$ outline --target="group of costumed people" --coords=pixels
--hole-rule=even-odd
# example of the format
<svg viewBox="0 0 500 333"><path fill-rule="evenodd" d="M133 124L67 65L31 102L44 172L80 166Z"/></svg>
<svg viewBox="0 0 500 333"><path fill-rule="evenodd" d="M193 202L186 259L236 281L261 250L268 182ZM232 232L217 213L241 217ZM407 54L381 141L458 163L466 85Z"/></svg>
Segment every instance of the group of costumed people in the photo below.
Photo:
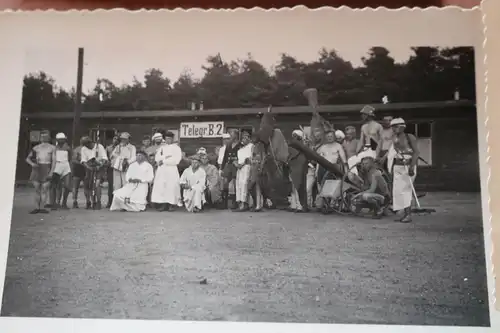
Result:
<svg viewBox="0 0 500 333"><path fill-rule="evenodd" d="M106 178L108 185L108 208L113 211L143 212L149 207L162 211L172 211L182 206L189 212L199 212L209 207L243 212L250 210L256 212L285 205L289 211L304 212L319 209L325 205L320 194L327 179L345 176L347 181L360 189L354 198L355 205L371 208L374 218L380 218L391 204L394 211L403 211L400 222L410 222L415 177L419 154L415 137L405 132L406 122L401 118L384 117L382 123L376 122L374 107L366 106L360 111L363 122L359 139L355 127L349 126L342 130L336 129L314 110L309 134L301 128L293 131L291 140L286 140L271 110L262 116L260 128L253 134L231 130L223 135L221 145L210 153L204 148L199 148L194 155L186 157L171 132L160 132L145 138L139 150L130 143L130 135L125 132L115 137L111 145L105 147L87 137L82 138L78 147L70 149L64 133L57 134L55 145L51 144L49 132L41 132L41 143L32 149L26 160L32 167L31 179L35 188L35 208L32 213L48 213L48 209L67 209L68 194L73 191L73 208L78 208L78 188L83 181L87 209L101 209L101 185ZM388 182L384 172L392 176Z"/></svg>

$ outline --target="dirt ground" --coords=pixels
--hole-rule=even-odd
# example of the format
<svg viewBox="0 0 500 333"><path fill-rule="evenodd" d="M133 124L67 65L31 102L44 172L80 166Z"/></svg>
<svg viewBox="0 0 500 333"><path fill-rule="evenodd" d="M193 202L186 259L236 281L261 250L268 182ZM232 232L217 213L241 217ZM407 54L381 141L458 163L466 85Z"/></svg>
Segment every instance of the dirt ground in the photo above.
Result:
<svg viewBox="0 0 500 333"><path fill-rule="evenodd" d="M35 216L27 214L32 205L31 189L20 189L16 191L2 310L2 316L109 318L297 322L489 326L489 319L480 200L480 194L430 194L421 200L423 205L436 208L438 212L427 216L415 216L413 224L398 224L390 217L378 221L346 216L325 216L318 214L294 214L285 212L243 213L212 211L194 215L182 212L113 213L105 210L97 212L81 209ZM199 284L205 278L208 284Z"/></svg>

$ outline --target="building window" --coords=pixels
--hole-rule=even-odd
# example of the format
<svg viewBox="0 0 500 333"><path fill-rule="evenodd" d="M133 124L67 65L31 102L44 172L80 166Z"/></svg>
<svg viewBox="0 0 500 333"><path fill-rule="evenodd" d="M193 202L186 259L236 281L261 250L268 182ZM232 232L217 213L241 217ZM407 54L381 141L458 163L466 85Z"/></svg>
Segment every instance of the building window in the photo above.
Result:
<svg viewBox="0 0 500 333"><path fill-rule="evenodd" d="M251 135L253 134L254 130L253 126L242 126L240 127L226 127L226 133L227 133L232 130L237 130L239 134L239 138L241 141L241 136L243 132L246 132L250 134Z"/></svg>
<svg viewBox="0 0 500 333"><path fill-rule="evenodd" d="M114 136L118 134L117 130L113 128L92 128L94 129L90 129L90 137L92 141L97 142L97 141L101 144L105 146L111 144L112 141Z"/></svg>
<svg viewBox="0 0 500 333"><path fill-rule="evenodd" d="M418 123L408 123L405 132L412 134L416 137L417 141L417 145L420 152L420 157L428 163L426 163L421 160L417 161L419 166L432 166L432 122L420 122Z"/></svg>

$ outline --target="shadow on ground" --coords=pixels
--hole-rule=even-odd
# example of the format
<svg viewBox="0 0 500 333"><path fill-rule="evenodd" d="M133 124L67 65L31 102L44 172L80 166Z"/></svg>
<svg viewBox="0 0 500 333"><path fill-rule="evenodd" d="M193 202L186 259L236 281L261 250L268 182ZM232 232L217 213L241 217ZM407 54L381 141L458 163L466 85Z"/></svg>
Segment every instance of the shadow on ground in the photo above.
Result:
<svg viewBox="0 0 500 333"><path fill-rule="evenodd" d="M195 215L182 212L165 213L149 212L137 214L88 211L81 209L34 216L27 214L31 207L31 189L17 189L15 198L2 311L2 316L200 320L394 324L478 326L489 326L488 300L480 199L480 194L432 194L422 200L423 206L433 204L438 212L427 216L415 216L413 224L396 224L392 218L377 221L352 217L278 212L251 213L209 212ZM205 278L208 284L199 284Z"/></svg>

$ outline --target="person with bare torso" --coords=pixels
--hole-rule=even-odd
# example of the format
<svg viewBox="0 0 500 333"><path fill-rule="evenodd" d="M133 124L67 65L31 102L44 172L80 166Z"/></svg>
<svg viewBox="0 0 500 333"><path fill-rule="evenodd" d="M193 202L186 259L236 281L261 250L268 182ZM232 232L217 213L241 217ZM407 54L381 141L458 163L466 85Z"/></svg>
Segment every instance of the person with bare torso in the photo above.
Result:
<svg viewBox="0 0 500 333"><path fill-rule="evenodd" d="M338 164L342 170L347 170L347 161L346 157L345 152L341 144L336 141L335 132L331 131L325 133L325 143L320 146L317 150L317 153L324 158L329 162L333 164ZM326 169L318 165L316 172L316 177L318 184L318 192L320 193L323 185L327 179L332 179L333 175L329 173ZM323 206L324 202L321 196L318 196L316 202L316 208L321 209Z"/></svg>
<svg viewBox="0 0 500 333"><path fill-rule="evenodd" d="M342 141L342 145L345 151L347 160L348 160L348 164L350 164L349 159L356 156L357 154L358 140L356 137L356 131L355 127L351 126L347 126L345 129L345 138L343 142Z"/></svg>
<svg viewBox="0 0 500 333"><path fill-rule="evenodd" d="M52 184L54 193L53 200L51 203L51 207L54 211L59 207L63 209L68 209L67 201L71 188L71 149L67 143L67 139L64 133L58 133L56 136L56 156L55 166L52 179Z"/></svg>
<svg viewBox="0 0 500 333"><path fill-rule="evenodd" d="M384 116L382 123L383 129L381 135L381 143L380 148L377 153L377 157L379 161L384 167L387 171L387 154L393 142L393 137L394 133L392 129L390 124L394 117L388 116Z"/></svg>
<svg viewBox="0 0 500 333"><path fill-rule="evenodd" d="M415 136L404 132L406 126L405 121L401 118L396 118L391 121L391 126L394 133L392 144L387 155L388 169L393 173L392 197L393 211L403 211L403 216L396 221L406 223L411 222L411 205L415 191L414 184L419 156L419 152Z"/></svg>
<svg viewBox="0 0 500 333"><path fill-rule="evenodd" d="M41 213L45 214L49 212L43 207L46 204L50 189L51 184L50 180L54 171L56 158L56 149L54 145L50 144L50 135L48 131L42 131L40 139L41 143L33 147L26 159L26 161L32 168L30 179L32 182L35 189L35 209L29 213L33 214Z"/></svg>
<svg viewBox="0 0 500 333"><path fill-rule="evenodd" d="M354 174L358 174L358 170L353 165L358 165L363 157L368 156L373 158L377 158L377 150L381 143L382 129L383 131L382 125L375 120L375 109L367 104L360 112L363 122L361 129L360 138L358 142L356 153L356 158L351 158L351 163L349 167Z"/></svg>

